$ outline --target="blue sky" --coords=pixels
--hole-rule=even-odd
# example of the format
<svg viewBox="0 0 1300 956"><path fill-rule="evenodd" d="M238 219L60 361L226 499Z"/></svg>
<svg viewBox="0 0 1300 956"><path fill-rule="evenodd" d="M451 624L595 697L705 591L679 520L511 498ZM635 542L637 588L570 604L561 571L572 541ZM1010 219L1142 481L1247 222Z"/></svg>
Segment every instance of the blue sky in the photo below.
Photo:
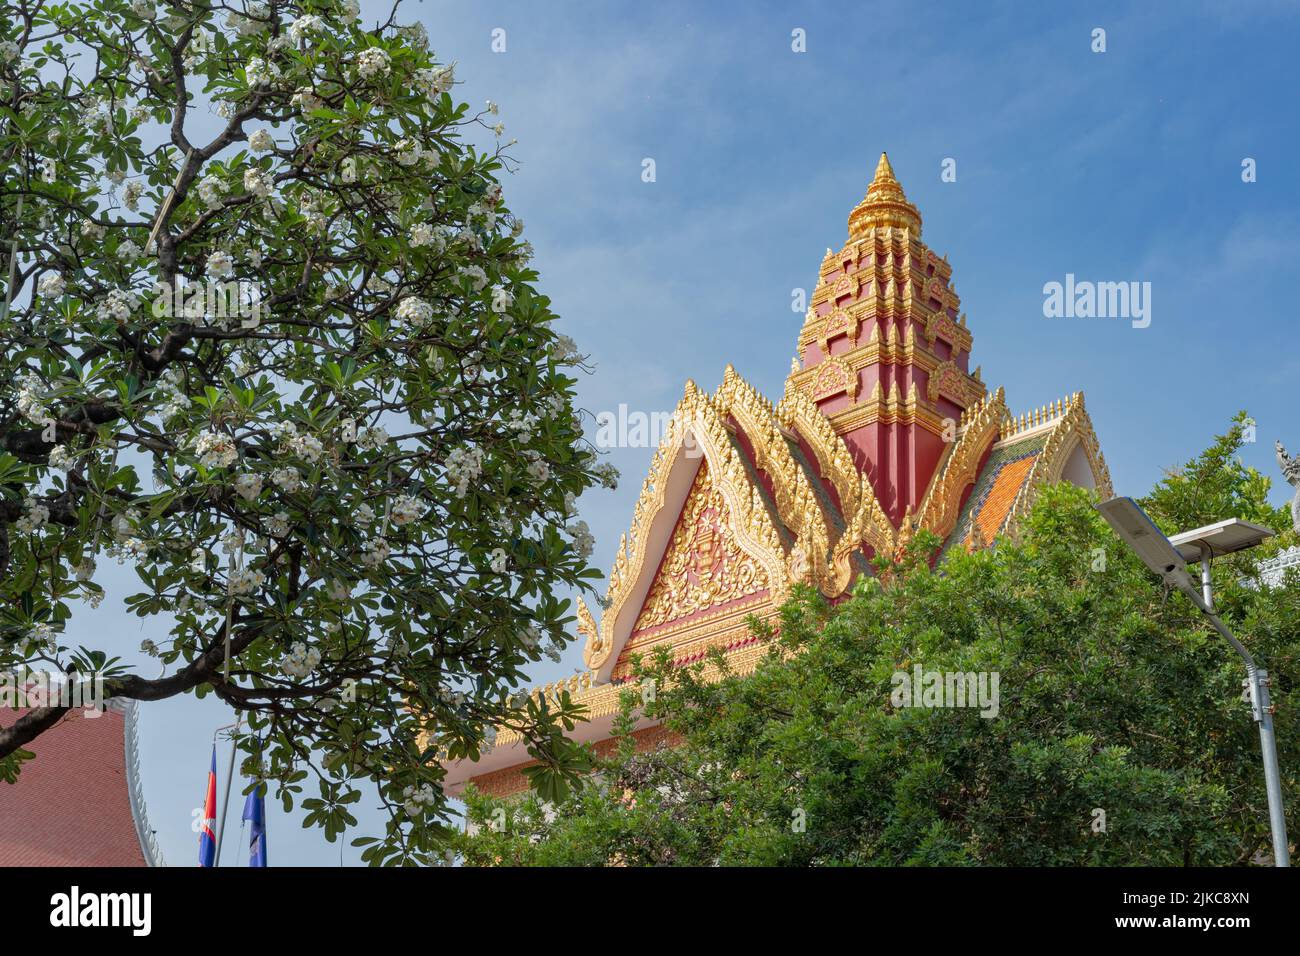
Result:
<svg viewBox="0 0 1300 956"><path fill-rule="evenodd" d="M1170 467L1200 451L1238 408L1250 409L1260 425L1246 461L1274 476L1273 438L1300 448L1295 396L1300 377L1291 302L1300 243L1297 5L1279 2L1110 4L962 3L777 4L406 2L404 20L422 19L441 58L458 61L459 94L475 108L496 100L520 168L504 180L507 199L536 248L541 289L596 368L579 386L587 410L671 411L687 378L712 391L729 361L767 396L780 397L802 318L790 308L792 289L812 289L824 248L843 244L848 213L861 198L882 149L924 220L924 240L951 261L986 383L1005 386L1010 407L1020 412L1083 389L1118 493L1143 493ZM201 801L212 729L230 719L219 704L186 698L142 705L141 736L150 819L172 864L192 864L197 850L189 813ZM1123 320L1044 319L1042 286L1069 273L1090 280L1151 282L1152 323L1142 330ZM606 568L631 514L652 449L612 451L624 479L617 492L590 491L580 509L597 536L596 565ZM271 862L330 865L357 860L267 805ZM131 660L144 631L107 601L87 627L113 630ZM576 645L560 666L538 667L539 682L569 673L582 664ZM791 52L791 30L806 30L807 53ZM1091 31L1105 28L1107 52L1091 53ZM1258 182L1242 183L1241 162L1256 159ZM957 182L939 180L944 159L956 159ZM505 29L506 53L490 50L493 29ZM641 181L643 159L655 159L656 182ZM232 836L226 862L244 862ZM364 810L362 823L379 827L378 814Z"/></svg>

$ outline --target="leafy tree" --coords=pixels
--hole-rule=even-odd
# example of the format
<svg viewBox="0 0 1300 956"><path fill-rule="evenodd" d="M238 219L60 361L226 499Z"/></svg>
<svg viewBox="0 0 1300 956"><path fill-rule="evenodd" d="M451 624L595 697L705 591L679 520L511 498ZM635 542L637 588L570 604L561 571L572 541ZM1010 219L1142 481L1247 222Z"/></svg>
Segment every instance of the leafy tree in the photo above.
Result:
<svg viewBox="0 0 1300 956"><path fill-rule="evenodd" d="M771 651L752 675L708 681L704 664L674 671L666 655L640 662L636 672L657 685L649 705L632 689L625 694L618 748L569 800L548 807L535 795L504 803L470 792L466 799L471 827L457 842L466 864L583 865L1168 865L1245 864L1269 852L1268 815L1257 733L1242 695L1243 666L1188 601L1164 588L1112 534L1084 490L1063 484L1043 491L1018 540L1001 539L988 552L952 554L932 569L934 539L918 540L900 562L856 583L852 598L833 608L814 592L802 591L783 608ZM1251 590L1226 565L1216 573L1220 609L1273 675L1279 755L1294 834L1300 747L1294 701L1300 674L1300 579L1274 590ZM1184 473L1214 495L1187 500L1171 478L1151 495L1174 522L1224 517L1228 508L1271 521L1266 480L1247 475L1233 453L1240 436L1235 428ZM911 707L894 695L896 675L924 671L999 675L998 710ZM641 716L659 719L684 739L680 746L637 753L629 732Z"/></svg>
<svg viewBox="0 0 1300 956"><path fill-rule="evenodd" d="M249 770L273 782L287 809L298 798L331 840L349 824L362 780L375 780L392 821L365 852L369 862L432 861L446 808L434 751L475 755L489 726L518 726L557 779L585 764L557 727L568 717L510 701L529 663L563 645L569 605L554 592L588 582L591 537L573 509L582 490L615 477L583 441L573 405L575 345L552 329L553 316L496 176L508 161L500 144L481 152L465 138L470 126L491 142L494 106L476 114L452 97L454 69L430 50L423 27L361 22L357 0L245 3L14 0L0 26L0 220L5 284L0 343L0 666L88 672L111 664L104 649L65 646L65 625L98 605L97 560L130 565L141 584L126 606L170 626L166 641L144 643L170 670L157 680L110 666L106 694L143 700L213 693L247 716L262 745L247 741ZM0 776L15 779L27 744L65 712L46 705L0 731Z"/></svg>
<svg viewBox="0 0 1300 956"><path fill-rule="evenodd" d="M1254 428L1253 420L1242 410L1233 419L1227 432L1216 437L1213 445L1180 468L1171 469L1143 501L1144 509L1170 533L1199 527L1229 518L1240 518L1282 531L1289 531L1291 524L1287 509L1274 507L1266 500L1272 481L1254 468L1244 465L1238 457L1248 430Z"/></svg>

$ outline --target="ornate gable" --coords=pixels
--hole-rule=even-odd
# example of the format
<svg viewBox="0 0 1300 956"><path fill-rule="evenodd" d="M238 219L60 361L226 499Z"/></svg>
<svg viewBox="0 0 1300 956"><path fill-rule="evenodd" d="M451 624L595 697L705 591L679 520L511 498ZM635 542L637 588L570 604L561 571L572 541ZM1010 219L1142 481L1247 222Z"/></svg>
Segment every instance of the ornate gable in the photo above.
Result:
<svg viewBox="0 0 1300 956"><path fill-rule="evenodd" d="M771 577L758 556L746 552L732 530L733 520L727 501L705 462L699 468L668 545L630 635L614 668L614 678L621 677L632 655L642 653L689 626L717 617L719 612L728 617L741 616L769 598Z"/></svg>

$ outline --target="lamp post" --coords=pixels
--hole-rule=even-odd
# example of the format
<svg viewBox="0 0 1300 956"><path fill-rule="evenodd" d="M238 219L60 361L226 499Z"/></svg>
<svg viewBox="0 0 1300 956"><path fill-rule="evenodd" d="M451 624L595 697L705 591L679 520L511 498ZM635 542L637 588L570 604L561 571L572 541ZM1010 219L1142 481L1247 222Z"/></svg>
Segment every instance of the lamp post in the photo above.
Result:
<svg viewBox="0 0 1300 956"><path fill-rule="evenodd" d="M1273 726L1273 707L1270 700L1268 673L1259 669L1253 657L1214 612L1209 563L1213 557L1253 547L1274 533L1269 529L1237 519L1230 519L1167 538L1132 498L1117 497L1096 506L1105 519L1147 566L1167 583L1186 594L1246 663L1247 685L1253 717L1259 728L1275 864L1279 867L1289 867L1289 852ZM1200 589L1195 586L1185 567L1187 560L1198 560L1201 566Z"/></svg>

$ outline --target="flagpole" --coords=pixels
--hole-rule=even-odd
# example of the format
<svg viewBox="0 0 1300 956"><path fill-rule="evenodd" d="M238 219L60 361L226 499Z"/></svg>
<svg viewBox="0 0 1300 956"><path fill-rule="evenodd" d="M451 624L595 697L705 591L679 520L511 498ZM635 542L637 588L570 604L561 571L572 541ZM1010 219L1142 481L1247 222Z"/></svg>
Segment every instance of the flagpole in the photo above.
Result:
<svg viewBox="0 0 1300 956"><path fill-rule="evenodd" d="M224 839L228 814L228 803L239 730L242 725L242 712L237 717L231 737L231 750L228 768L227 779L225 784L221 817L218 829L216 851L213 867L219 866L222 843Z"/></svg>

